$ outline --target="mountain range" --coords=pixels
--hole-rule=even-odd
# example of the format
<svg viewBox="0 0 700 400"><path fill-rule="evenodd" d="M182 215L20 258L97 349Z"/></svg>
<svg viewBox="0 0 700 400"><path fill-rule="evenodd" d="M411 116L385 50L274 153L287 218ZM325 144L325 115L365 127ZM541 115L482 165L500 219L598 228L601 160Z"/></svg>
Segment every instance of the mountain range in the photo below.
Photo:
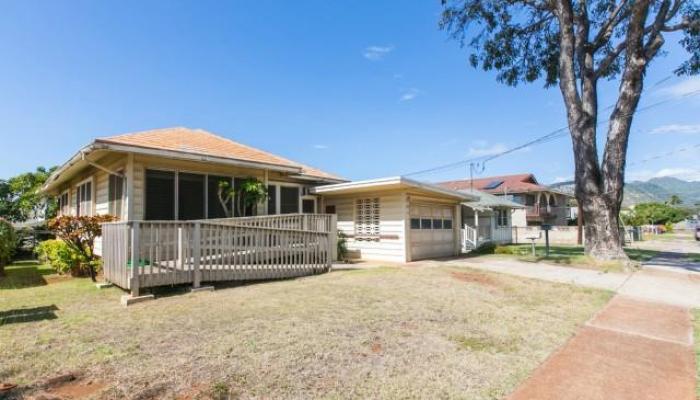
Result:
<svg viewBox="0 0 700 400"><path fill-rule="evenodd" d="M677 195L682 201L684 205L692 206L700 203L700 181L687 181L672 177L661 177L650 179L646 181L633 181L625 183L625 189L623 203L625 207L636 204L647 202L667 202L673 194ZM573 194L573 184L569 183L549 185L552 188L567 193Z"/></svg>

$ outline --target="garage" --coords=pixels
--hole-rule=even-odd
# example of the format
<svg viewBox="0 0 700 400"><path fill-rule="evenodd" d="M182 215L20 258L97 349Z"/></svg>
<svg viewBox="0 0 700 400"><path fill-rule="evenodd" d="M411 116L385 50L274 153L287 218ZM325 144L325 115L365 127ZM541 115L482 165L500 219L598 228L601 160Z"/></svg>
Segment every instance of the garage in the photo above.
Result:
<svg viewBox="0 0 700 400"><path fill-rule="evenodd" d="M410 238L411 260L416 260L428 258L452 256L455 252L456 232L459 232L455 229L454 206L415 202L411 202L410 209Z"/></svg>

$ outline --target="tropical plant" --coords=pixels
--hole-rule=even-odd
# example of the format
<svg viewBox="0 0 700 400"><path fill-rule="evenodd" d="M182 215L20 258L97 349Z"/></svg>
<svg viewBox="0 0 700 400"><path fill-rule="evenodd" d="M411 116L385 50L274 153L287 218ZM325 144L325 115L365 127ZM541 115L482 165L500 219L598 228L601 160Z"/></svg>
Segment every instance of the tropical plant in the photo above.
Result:
<svg viewBox="0 0 700 400"><path fill-rule="evenodd" d="M4 275L4 266L10 262L15 251L17 241L15 231L12 225L6 220L0 217L0 276Z"/></svg>
<svg viewBox="0 0 700 400"><path fill-rule="evenodd" d="M266 185L257 179L249 176L248 178L241 180L237 188L235 188L235 201L238 212L238 215L246 216L246 211L250 209L255 214L259 203L267 199L268 195Z"/></svg>
<svg viewBox="0 0 700 400"><path fill-rule="evenodd" d="M56 168L54 167L47 169L43 167L38 167L35 172L30 172L24 173L6 180L0 180L0 216L14 222L22 222L32 218L41 217L50 218L56 215L57 208L55 200L39 193L41 187Z"/></svg>
<svg viewBox="0 0 700 400"><path fill-rule="evenodd" d="M599 260L618 259L627 260L620 237L618 217L623 197L624 176L630 128L642 94L648 67L657 56L666 53L662 50L667 35L677 32L681 47L691 56L673 72L679 75L700 74L700 4L692 0L494 0L442 0L443 10L440 26L473 51L468 57L471 65L488 71L496 70L497 81L513 86L542 79L546 87L559 86L566 112L569 131L572 140L575 168L575 194L582 213L586 231L585 253ZM599 101L598 91L599 81L619 79L617 98L607 122L600 119ZM607 123L603 152L598 149L598 126Z"/></svg>
<svg viewBox="0 0 700 400"><path fill-rule="evenodd" d="M676 207L663 203L651 202L653 203L642 203L638 204L631 210L627 212L621 213L621 217L625 225L634 226L648 225L669 224L680 222L689 215L686 209Z"/></svg>
<svg viewBox="0 0 700 400"><path fill-rule="evenodd" d="M109 215L99 215L97 216L60 216L49 221L48 226L52 231L70 247L80 255L84 261L81 265L85 267L91 279L96 282L96 273L101 264L99 258L94 253L94 249L95 239L101 235L101 223L110 222L116 220L116 217Z"/></svg>
<svg viewBox="0 0 700 400"><path fill-rule="evenodd" d="M66 242L60 239L52 239L41 242L35 247L34 252L38 258L43 263L47 263L60 274L70 273L73 275L81 275L80 266L86 261L82 254L78 252Z"/></svg>
<svg viewBox="0 0 700 400"><path fill-rule="evenodd" d="M338 231L337 246L337 252L338 260L341 261L347 261L348 250L347 245L347 235L341 231Z"/></svg>

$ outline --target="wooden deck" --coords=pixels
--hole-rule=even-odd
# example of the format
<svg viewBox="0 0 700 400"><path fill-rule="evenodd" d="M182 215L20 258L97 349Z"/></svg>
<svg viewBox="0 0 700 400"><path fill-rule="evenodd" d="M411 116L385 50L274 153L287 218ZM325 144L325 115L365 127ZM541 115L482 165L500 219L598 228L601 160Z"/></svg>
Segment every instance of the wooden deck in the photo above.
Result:
<svg viewBox="0 0 700 400"><path fill-rule="evenodd" d="M189 283L198 288L203 282L278 279L303 276L329 270L336 244L336 236L334 216L315 214L295 214L291 215L195 221L134 221L103 224L103 264L105 279L131 292L136 296L141 288Z"/></svg>

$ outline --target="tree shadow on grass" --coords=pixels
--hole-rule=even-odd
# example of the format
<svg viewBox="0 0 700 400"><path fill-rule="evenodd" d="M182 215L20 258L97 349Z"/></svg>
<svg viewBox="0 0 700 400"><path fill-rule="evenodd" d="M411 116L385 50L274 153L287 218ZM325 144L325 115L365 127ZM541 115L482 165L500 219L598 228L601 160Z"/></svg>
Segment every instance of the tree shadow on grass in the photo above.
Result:
<svg viewBox="0 0 700 400"><path fill-rule="evenodd" d="M59 309L55 304L50 306L44 306L29 308L14 309L5 311L0 311L0 326L15 323L35 322L36 321L57 319L58 318L55 312Z"/></svg>
<svg viewBox="0 0 700 400"><path fill-rule="evenodd" d="M39 268L42 264L35 260L24 260L22 261L17 261L12 264L5 267L5 276L0 277L0 289L17 289L48 285L44 276L54 274L53 270L45 268Z"/></svg>

